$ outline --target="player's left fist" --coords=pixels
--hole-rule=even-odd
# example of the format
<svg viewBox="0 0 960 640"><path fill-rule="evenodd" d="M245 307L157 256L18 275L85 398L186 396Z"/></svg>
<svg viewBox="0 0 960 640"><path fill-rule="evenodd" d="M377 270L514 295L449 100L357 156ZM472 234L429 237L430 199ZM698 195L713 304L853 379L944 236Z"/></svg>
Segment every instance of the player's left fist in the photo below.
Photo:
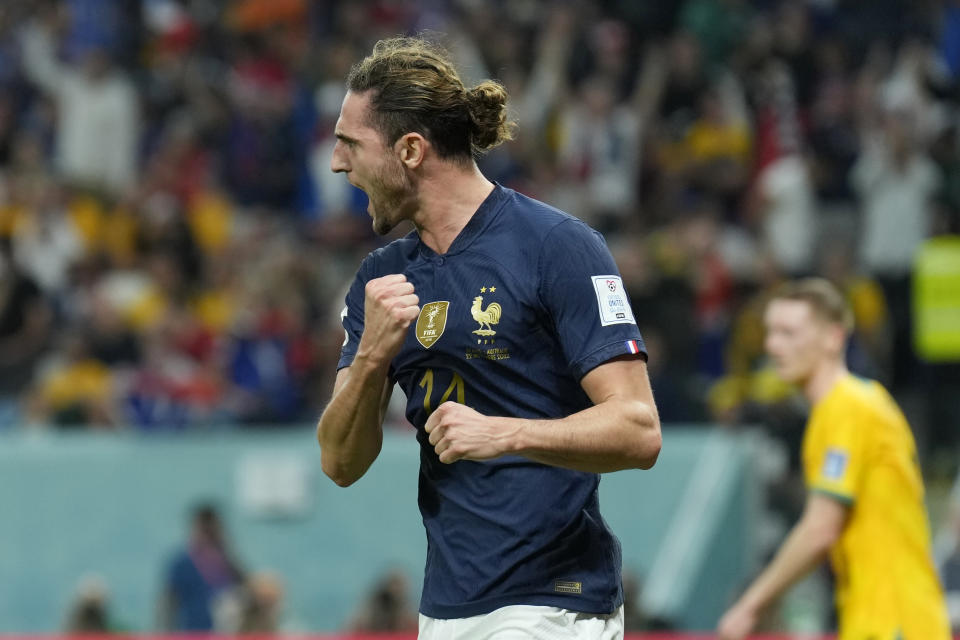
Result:
<svg viewBox="0 0 960 640"><path fill-rule="evenodd" d="M484 460L498 457L510 451L510 432L502 428L502 421L485 416L467 406L449 401L440 405L429 417L424 427L429 436L429 441L434 448L441 462L447 464L460 460Z"/></svg>

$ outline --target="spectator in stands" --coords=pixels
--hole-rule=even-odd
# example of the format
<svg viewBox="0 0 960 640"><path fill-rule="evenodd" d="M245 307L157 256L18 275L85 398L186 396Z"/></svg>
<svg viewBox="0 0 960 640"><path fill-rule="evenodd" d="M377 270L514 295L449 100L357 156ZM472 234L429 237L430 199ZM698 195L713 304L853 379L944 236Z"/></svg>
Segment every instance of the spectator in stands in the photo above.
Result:
<svg viewBox="0 0 960 640"><path fill-rule="evenodd" d="M901 388L917 377L916 358L912 350L912 333L910 276L915 255L920 245L930 233L933 219L932 203L939 187L939 173L921 142L917 110L904 98L892 93L878 107L877 124L865 130L861 153L851 172L852 183L861 203L862 215L862 231L860 235L860 256L870 275L880 283L890 309L893 335L892 383L895 388Z"/></svg>
<svg viewBox="0 0 960 640"><path fill-rule="evenodd" d="M65 428L91 425L104 428L114 428L124 425L114 403L114 381L110 369L104 364L91 356L88 343L83 334L78 332L68 332L59 337L59 345L40 374L27 404L27 419L31 424L54 425Z"/></svg>
<svg viewBox="0 0 960 640"><path fill-rule="evenodd" d="M74 222L70 219L64 206L62 188L53 180L45 176L21 184L24 200L24 209L13 230L12 241L14 259L19 267L34 280L49 299L58 302L69 283L69 273L75 263L82 257L84 249L83 240Z"/></svg>
<svg viewBox="0 0 960 640"><path fill-rule="evenodd" d="M218 597L223 597L242 584L245 578L245 573L230 549L217 508L211 504L201 504L194 509L191 520L190 537L185 547L176 553L167 564L159 610L161 628L168 631L214 631L214 610Z"/></svg>
<svg viewBox="0 0 960 640"><path fill-rule="evenodd" d="M72 64L63 64L58 57L58 34L63 28L62 5L49 5L41 16L24 30L22 36L23 68L29 78L56 102L58 115L56 163L65 178L75 183L104 190L112 194L121 194L135 183L137 169L137 141L139 122L136 91L124 73L112 64L111 53L102 43L90 42L78 53L79 60Z"/></svg>
<svg viewBox="0 0 960 640"><path fill-rule="evenodd" d="M0 238L0 394L7 398L26 389L31 380L33 370L50 338L53 319L53 312L50 305L35 282L21 271L14 262L9 240Z"/></svg>
<svg viewBox="0 0 960 640"><path fill-rule="evenodd" d="M275 633L281 631L281 616L283 608L284 591L282 582L277 575L267 572L259 572L250 576L245 586L241 608L240 620L237 630L241 633Z"/></svg>
<svg viewBox="0 0 960 640"><path fill-rule="evenodd" d="M292 116L296 87L294 78L277 49L279 39L250 34L243 42L238 59L228 75L228 92L233 114L227 134L223 160L227 182L241 203L248 205L261 205L280 211L290 211L294 206L301 150Z"/></svg>
<svg viewBox="0 0 960 640"><path fill-rule="evenodd" d="M76 589L68 614L64 629L67 634L90 634L107 633L118 630L111 617L110 606L110 596L105 582L102 577L95 575L88 575L81 579Z"/></svg>
<svg viewBox="0 0 960 640"><path fill-rule="evenodd" d="M629 32L621 21L605 20L596 22L583 36L587 51L585 68L575 84L569 83L552 50L542 45L540 55L553 67L556 84L554 96L568 96L557 106L557 151L560 176L549 198L559 208L579 212L579 216L602 231L625 230L635 225L639 206L638 181L645 113L639 90L624 93L631 80ZM551 31L562 37L569 28L566 16L559 14L552 18Z"/></svg>
<svg viewBox="0 0 960 640"><path fill-rule="evenodd" d="M410 601L408 580L403 573L395 570L387 573L379 579L359 610L349 624L350 630L356 632L408 632L417 630L417 620Z"/></svg>

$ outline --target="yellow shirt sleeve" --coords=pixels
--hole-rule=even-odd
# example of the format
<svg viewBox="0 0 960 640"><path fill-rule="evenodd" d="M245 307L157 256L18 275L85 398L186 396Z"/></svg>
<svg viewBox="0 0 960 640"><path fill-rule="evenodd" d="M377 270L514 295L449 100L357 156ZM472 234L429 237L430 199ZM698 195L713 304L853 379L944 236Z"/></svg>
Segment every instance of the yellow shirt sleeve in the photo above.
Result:
<svg viewBox="0 0 960 640"><path fill-rule="evenodd" d="M866 447L862 422L855 416L848 415L831 421L829 415L818 427L805 464L806 483L809 491L823 493L848 504L854 503L858 496L865 465Z"/></svg>

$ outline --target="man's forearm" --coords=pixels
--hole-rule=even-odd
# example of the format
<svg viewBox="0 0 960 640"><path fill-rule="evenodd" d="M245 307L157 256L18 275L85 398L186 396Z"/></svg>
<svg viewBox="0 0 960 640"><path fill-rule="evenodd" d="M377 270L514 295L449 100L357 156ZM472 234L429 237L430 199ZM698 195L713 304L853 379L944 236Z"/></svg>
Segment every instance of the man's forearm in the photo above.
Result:
<svg viewBox="0 0 960 640"><path fill-rule="evenodd" d="M824 559L830 547L831 540L812 523L801 520L792 530L771 563L758 577L741 598L740 602L758 611L770 605L791 586L806 575Z"/></svg>
<svg viewBox="0 0 960 640"><path fill-rule="evenodd" d="M317 437L321 450L321 460L323 471L340 486L349 486L363 475L378 455L382 444L382 407L385 393L390 393L385 387L386 371L359 354L346 372L347 379L335 392L317 424Z"/></svg>
<svg viewBox="0 0 960 640"><path fill-rule="evenodd" d="M589 472L600 473L632 468L648 469L655 463L661 447L661 435L659 421L655 410L647 403L637 400L610 400L558 420L534 420L504 419L514 424L514 452L542 463Z"/></svg>

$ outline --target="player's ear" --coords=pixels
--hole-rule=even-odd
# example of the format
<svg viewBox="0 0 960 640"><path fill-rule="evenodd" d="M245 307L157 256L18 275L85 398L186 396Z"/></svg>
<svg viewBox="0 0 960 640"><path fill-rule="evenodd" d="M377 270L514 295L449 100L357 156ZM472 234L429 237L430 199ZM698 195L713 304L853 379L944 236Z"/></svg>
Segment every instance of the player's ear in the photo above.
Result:
<svg viewBox="0 0 960 640"><path fill-rule="evenodd" d="M416 169L423 162L426 150L427 142L425 138L419 133L412 132L403 135L397 141L394 146L400 160L408 169Z"/></svg>
<svg viewBox="0 0 960 640"><path fill-rule="evenodd" d="M837 353L843 354L845 351L847 337L847 332L843 325L836 323L831 323L828 328L828 335L831 350Z"/></svg>

